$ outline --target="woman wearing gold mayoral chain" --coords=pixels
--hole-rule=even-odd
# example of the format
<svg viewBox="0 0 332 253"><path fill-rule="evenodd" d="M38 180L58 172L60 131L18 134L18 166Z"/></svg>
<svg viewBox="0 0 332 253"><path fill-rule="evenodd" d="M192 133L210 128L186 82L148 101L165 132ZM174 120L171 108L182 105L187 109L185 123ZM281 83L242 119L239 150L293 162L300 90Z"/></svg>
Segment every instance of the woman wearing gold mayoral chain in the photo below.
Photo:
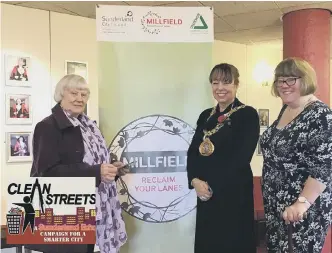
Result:
<svg viewBox="0 0 332 253"><path fill-rule="evenodd" d="M190 189L195 189L197 196L197 207L195 241L195 253L218 253L222 252L241 253L252 253L256 252L254 233L254 211L253 188L253 176L250 163L259 138L259 117L257 112L253 107L245 105L235 97L239 86L239 73L237 67L223 62L212 69L209 79L214 97L218 103L214 108L206 109L200 114L194 136L188 151L187 171Z"/></svg>

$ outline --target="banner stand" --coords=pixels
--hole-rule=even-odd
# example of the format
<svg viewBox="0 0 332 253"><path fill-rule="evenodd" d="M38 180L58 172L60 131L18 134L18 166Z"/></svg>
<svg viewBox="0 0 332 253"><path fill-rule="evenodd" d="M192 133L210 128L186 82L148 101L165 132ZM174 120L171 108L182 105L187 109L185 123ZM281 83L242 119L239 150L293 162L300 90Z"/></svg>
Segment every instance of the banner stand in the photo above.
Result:
<svg viewBox="0 0 332 253"><path fill-rule="evenodd" d="M193 253L195 224L196 192L188 189L186 166L187 150L191 141L199 114L205 109L213 106L210 86L208 78L212 65L213 21L213 11L210 7L192 8L117 6L106 6L100 5L97 9L97 29L99 64L99 89L100 127L108 143L110 152L125 163L133 162L130 168L131 172L117 181L117 190L122 209L129 241L121 248L121 253L169 253Z"/></svg>

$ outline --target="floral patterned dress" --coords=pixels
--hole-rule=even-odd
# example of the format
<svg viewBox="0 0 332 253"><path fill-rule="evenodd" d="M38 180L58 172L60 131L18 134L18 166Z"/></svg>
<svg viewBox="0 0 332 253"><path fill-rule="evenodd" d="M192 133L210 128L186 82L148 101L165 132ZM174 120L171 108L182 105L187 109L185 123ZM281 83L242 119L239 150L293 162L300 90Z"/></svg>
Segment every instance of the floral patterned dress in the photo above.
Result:
<svg viewBox="0 0 332 253"><path fill-rule="evenodd" d="M289 206L296 202L304 186L305 182L309 176L323 183L327 186L325 190L310 208L307 212L307 218L303 221L293 223L293 247L294 253L321 253L327 232L332 219L332 197L331 193L332 185L331 179L332 167L332 113L328 106L320 101L315 101L305 108L296 118L283 128L279 129L276 127L281 117L287 106L283 107L278 118L263 134L260 141L264 159L263 173L262 178L262 187L266 220L267 232L267 245L269 253L279 253L288 252L288 243L287 226L281 217L281 213Z"/></svg>

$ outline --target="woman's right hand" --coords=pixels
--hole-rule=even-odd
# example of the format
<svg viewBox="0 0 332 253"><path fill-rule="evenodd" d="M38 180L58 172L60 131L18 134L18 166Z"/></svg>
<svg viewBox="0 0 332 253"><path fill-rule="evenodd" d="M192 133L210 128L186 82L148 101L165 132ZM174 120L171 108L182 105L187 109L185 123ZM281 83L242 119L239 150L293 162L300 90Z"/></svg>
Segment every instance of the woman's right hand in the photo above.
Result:
<svg viewBox="0 0 332 253"><path fill-rule="evenodd" d="M196 178L194 180L193 178L192 184L195 189L196 193L199 198L202 198L208 200L212 195L209 191L209 187L207 183L206 182Z"/></svg>
<svg viewBox="0 0 332 253"><path fill-rule="evenodd" d="M101 167L101 180L104 182L109 183L115 180L115 178L118 172L118 168L115 166L111 164L102 164Z"/></svg>

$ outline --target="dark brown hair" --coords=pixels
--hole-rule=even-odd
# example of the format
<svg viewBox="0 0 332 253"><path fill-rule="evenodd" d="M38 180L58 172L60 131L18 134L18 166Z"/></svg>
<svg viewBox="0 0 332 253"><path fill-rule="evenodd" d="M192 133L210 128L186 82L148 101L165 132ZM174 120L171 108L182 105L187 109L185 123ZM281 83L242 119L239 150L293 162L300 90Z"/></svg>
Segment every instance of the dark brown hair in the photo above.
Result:
<svg viewBox="0 0 332 253"><path fill-rule="evenodd" d="M211 71L209 78L210 83L212 84L213 81L220 81L223 83L228 84L234 82L235 85L239 85L239 73L238 69L234 66L230 64L226 63L222 63L215 66L214 67Z"/></svg>

